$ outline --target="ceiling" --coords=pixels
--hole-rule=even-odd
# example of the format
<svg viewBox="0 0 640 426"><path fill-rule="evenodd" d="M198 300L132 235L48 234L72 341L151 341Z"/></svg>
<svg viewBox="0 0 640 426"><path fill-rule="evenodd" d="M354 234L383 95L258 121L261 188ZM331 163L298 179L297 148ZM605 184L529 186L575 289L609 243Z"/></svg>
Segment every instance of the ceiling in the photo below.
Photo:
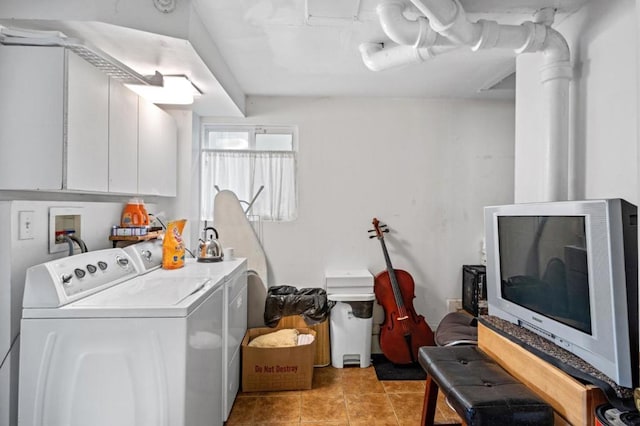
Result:
<svg viewBox="0 0 640 426"><path fill-rule="evenodd" d="M497 49L475 52L463 47L418 64L377 72L370 71L363 63L358 47L361 42L389 42L380 26L375 9L380 0L130 0L124 6L117 0L59 0L39 1L3 0L0 10L0 25L45 30L53 29L89 42L141 74L187 74L205 94L192 107L201 115L244 115L244 95L303 96L346 96L511 99L514 95L512 77L487 91L515 71L515 54L511 51ZM492 19L504 24L517 24L530 19L537 10L546 7L557 8L556 23L578 9L589 0L460 0L470 20ZM415 18L419 12L407 3L406 17ZM161 7L176 9L162 13ZM93 2L95 7L86 7Z"/></svg>

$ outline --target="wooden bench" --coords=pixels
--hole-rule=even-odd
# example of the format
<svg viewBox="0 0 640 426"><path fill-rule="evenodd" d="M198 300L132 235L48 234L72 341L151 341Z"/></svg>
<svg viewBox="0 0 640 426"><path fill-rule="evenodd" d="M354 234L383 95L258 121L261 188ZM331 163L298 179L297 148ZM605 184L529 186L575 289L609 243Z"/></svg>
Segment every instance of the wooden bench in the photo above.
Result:
<svg viewBox="0 0 640 426"><path fill-rule="evenodd" d="M422 416L422 424L430 426L434 424L438 389L442 390L449 403L468 426L483 426L504 425L515 426L554 425L554 416L552 407L512 376L475 346L451 346L447 347L421 347L419 351L419 363L427 374L426 388Z"/></svg>

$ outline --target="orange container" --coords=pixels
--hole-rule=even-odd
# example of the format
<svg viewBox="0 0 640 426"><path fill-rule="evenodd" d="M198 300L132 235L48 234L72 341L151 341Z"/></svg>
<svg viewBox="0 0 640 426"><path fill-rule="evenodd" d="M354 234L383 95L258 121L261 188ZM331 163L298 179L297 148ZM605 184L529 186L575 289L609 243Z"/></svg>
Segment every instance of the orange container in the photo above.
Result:
<svg viewBox="0 0 640 426"><path fill-rule="evenodd" d="M149 225L149 217L142 201L134 198L130 200L124 208L122 213L121 220L121 227L138 227L145 226Z"/></svg>

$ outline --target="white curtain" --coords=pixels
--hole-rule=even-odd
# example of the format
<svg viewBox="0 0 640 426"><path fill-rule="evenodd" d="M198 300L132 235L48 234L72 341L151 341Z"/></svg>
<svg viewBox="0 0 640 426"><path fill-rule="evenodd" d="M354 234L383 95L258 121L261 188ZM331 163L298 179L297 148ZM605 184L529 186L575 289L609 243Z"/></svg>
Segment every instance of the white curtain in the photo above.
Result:
<svg viewBox="0 0 640 426"><path fill-rule="evenodd" d="M263 220L282 221L287 221L295 219L297 208L297 193L295 185L295 152L287 151L202 151L202 165L201 220L212 220L214 199L217 192L215 185L221 190L232 190L240 200L250 202L263 184L264 188L254 203L248 214L260 216ZM243 203L242 208L246 209L248 205Z"/></svg>

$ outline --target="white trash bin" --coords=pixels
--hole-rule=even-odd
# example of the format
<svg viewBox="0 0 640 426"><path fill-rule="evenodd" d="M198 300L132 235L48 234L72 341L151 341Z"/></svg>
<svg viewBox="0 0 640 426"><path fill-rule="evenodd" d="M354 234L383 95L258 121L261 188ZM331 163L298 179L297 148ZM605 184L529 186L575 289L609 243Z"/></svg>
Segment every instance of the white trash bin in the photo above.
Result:
<svg viewBox="0 0 640 426"><path fill-rule="evenodd" d="M362 368L368 367L371 362L371 341L373 317L372 313L375 296L373 292L373 277L369 271L349 271L326 273L327 299L336 302L330 312L330 327L331 363L334 368L342 368L348 364L358 364Z"/></svg>

